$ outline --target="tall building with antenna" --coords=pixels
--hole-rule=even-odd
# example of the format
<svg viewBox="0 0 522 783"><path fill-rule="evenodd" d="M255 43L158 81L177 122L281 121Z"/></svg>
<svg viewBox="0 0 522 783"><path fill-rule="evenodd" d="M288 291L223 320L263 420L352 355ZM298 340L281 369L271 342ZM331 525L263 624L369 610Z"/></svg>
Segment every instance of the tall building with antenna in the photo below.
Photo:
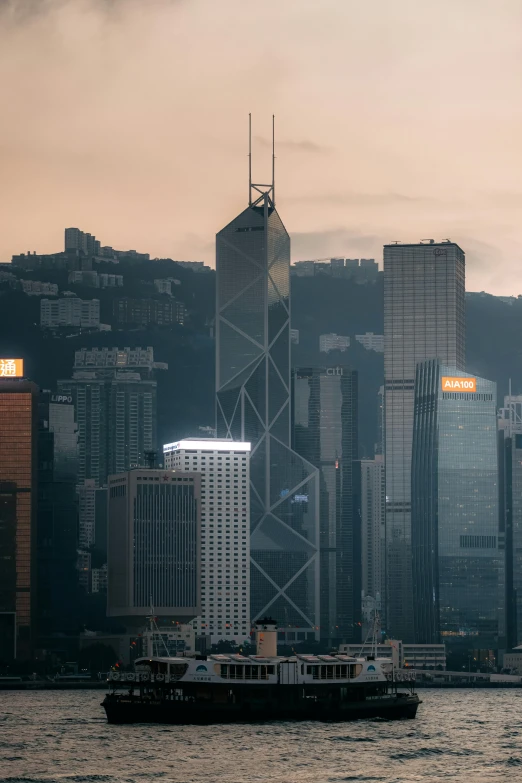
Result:
<svg viewBox="0 0 522 783"><path fill-rule="evenodd" d="M275 150L273 133L272 182L267 185L252 183L251 121L249 117L249 205L216 235L217 298L216 303L216 416L218 437L251 442L250 482L251 494L251 620L269 614L278 620L281 635L290 641L310 640L319 636L319 556L318 469L291 449L290 362L290 238L275 207Z"/></svg>

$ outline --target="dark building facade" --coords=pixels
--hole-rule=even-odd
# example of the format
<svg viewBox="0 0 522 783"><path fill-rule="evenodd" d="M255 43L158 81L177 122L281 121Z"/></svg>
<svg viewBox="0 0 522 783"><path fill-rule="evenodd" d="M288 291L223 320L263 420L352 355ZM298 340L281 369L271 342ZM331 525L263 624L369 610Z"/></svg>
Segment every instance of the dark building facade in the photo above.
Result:
<svg viewBox="0 0 522 783"><path fill-rule="evenodd" d="M201 479L199 473L167 471L151 469L137 469L109 477L108 542L108 578L107 613L109 617L117 617L128 626L142 627L151 610L151 603L158 618L179 621L190 621L201 612Z"/></svg>
<svg viewBox="0 0 522 783"><path fill-rule="evenodd" d="M73 406L71 398L42 391L39 404L38 495L37 551L38 586L37 603L38 627L38 649L55 648L61 634L72 634L78 631L78 607L79 603L78 578L76 563L78 542L78 502L76 488L78 461L78 435Z"/></svg>
<svg viewBox="0 0 522 783"><path fill-rule="evenodd" d="M113 301L113 313L116 323L123 326L135 326L146 327L150 325L167 326L174 324L184 325L187 310L183 303L172 298L156 299L141 299L121 298Z"/></svg>
<svg viewBox="0 0 522 783"><path fill-rule="evenodd" d="M216 412L218 437L251 442L251 620L268 613L276 618L281 628L297 628L307 638L316 638L319 633L319 566L318 469L291 449L290 362L290 238L274 206L273 189L261 193L262 187L252 186L250 205L216 235L217 298L216 305Z"/></svg>
<svg viewBox="0 0 522 783"><path fill-rule="evenodd" d="M465 258L460 246L450 242L435 243L430 241L422 244L393 244L384 247L384 315L385 421L386 515L387 556L386 573L387 632L393 637L407 642L413 640L411 524L411 461L415 375L417 363L429 359L438 359L458 369L463 369L465 360Z"/></svg>
<svg viewBox="0 0 522 783"><path fill-rule="evenodd" d="M8 661L14 658L29 659L33 653L36 625L36 530L38 471L38 387L29 381L0 379L0 654L0 658Z"/></svg>
<svg viewBox="0 0 522 783"><path fill-rule="evenodd" d="M504 640L504 540L499 531L499 503L496 406L496 384L433 360L418 364L416 373L412 468L412 522L414 640L419 643L445 643L450 650L497 650Z"/></svg>
<svg viewBox="0 0 522 783"><path fill-rule="evenodd" d="M360 518L354 494L354 462L358 457L358 373L346 366L295 369L293 377L294 401L293 408L294 428L294 450L320 469L320 628L321 638L329 641L334 645L358 640L360 636L361 608L361 551Z"/></svg>

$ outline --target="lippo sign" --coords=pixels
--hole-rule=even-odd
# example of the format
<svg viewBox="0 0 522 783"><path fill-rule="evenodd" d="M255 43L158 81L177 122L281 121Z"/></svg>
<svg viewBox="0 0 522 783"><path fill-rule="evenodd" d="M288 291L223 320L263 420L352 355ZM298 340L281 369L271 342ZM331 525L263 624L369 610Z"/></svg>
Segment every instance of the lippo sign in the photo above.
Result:
<svg viewBox="0 0 522 783"><path fill-rule="evenodd" d="M451 377L443 376L441 380L442 388L443 391L463 392L472 393L476 393L476 378L470 377Z"/></svg>

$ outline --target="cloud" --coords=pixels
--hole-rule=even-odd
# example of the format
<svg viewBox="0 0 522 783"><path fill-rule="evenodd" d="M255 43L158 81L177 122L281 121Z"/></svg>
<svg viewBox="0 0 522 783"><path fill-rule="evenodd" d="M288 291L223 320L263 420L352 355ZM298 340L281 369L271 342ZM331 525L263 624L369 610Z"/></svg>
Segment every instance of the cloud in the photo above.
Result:
<svg viewBox="0 0 522 783"><path fill-rule="evenodd" d="M382 259L382 246L387 239L376 235L370 235L344 228L339 227L323 230L291 233L292 261L308 259L339 257L372 257L378 260Z"/></svg>
<svg viewBox="0 0 522 783"><path fill-rule="evenodd" d="M404 204L421 206L431 204L438 204L443 203L447 205L447 199L443 202L439 199L433 197L407 194L394 192L373 193L357 192L350 192L325 193L315 192L290 196L286 200L290 203L308 203L357 206L376 206L399 205Z"/></svg>
<svg viewBox="0 0 522 783"><path fill-rule="evenodd" d="M328 146L319 144L309 140L294 141L290 140L279 140L276 133L276 155L279 149L292 152L316 154L322 155L332 153L332 148ZM272 149L272 140L261 136L254 136L252 141L267 149Z"/></svg>

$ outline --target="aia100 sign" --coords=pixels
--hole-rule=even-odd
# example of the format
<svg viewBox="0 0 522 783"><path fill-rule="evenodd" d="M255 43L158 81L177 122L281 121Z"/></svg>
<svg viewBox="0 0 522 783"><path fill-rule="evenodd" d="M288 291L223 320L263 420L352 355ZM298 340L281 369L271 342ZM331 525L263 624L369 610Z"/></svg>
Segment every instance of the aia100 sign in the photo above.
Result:
<svg viewBox="0 0 522 783"><path fill-rule="evenodd" d="M17 378L24 378L24 360L19 358L13 359L9 358L0 358L0 379Z"/></svg>
<svg viewBox="0 0 522 783"><path fill-rule="evenodd" d="M448 392L457 392L476 393L476 378L472 377L454 377L442 376L441 383L442 391Z"/></svg>

